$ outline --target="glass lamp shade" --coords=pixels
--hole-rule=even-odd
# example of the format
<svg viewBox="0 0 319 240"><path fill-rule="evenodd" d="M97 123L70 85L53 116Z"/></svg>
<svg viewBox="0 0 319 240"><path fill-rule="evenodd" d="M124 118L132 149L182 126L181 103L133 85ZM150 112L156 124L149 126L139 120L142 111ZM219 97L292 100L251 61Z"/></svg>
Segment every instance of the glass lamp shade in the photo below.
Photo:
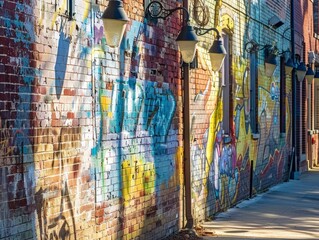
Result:
<svg viewBox="0 0 319 240"><path fill-rule="evenodd" d="M181 52L183 61L186 63L191 63L193 61L195 54L196 50L196 46L197 42L191 41L178 41L177 43Z"/></svg>
<svg viewBox="0 0 319 240"><path fill-rule="evenodd" d="M106 37L106 43L111 47L117 47L120 45L125 29L126 25L129 20L123 8L123 4L122 1L116 0L111 0L108 6L101 17L103 21L105 37Z"/></svg>
<svg viewBox="0 0 319 240"><path fill-rule="evenodd" d="M307 69L306 68L305 64L302 61L298 66L296 70L296 74L297 74L298 81L303 81L303 80L305 77Z"/></svg>
<svg viewBox="0 0 319 240"><path fill-rule="evenodd" d="M181 31L176 40L177 43L180 51L181 51L183 61L186 63L190 63L193 61L195 54L196 50L196 46L198 42L197 36L194 31L193 27L189 25L185 25L187 26L183 26Z"/></svg>
<svg viewBox="0 0 319 240"><path fill-rule="evenodd" d="M273 74L277 66L276 55L272 54L270 54L270 55L265 61L265 73L267 77L272 77Z"/></svg>
<svg viewBox="0 0 319 240"><path fill-rule="evenodd" d="M293 69L293 67L289 66L285 66L285 71L286 75L289 75L290 76Z"/></svg>
<svg viewBox="0 0 319 240"><path fill-rule="evenodd" d="M210 58L211 62L211 66L213 71L219 71L222 65L224 60L227 53L222 43L222 41L218 40L214 40L213 44L209 51Z"/></svg>
<svg viewBox="0 0 319 240"><path fill-rule="evenodd" d="M285 71L286 75L291 75L292 69L293 71L294 66L293 62L291 58L289 58L285 64Z"/></svg>
<svg viewBox="0 0 319 240"><path fill-rule="evenodd" d="M311 67L312 66L308 66L305 77L307 79L308 83L312 82L313 79L315 74L314 73L314 72Z"/></svg>

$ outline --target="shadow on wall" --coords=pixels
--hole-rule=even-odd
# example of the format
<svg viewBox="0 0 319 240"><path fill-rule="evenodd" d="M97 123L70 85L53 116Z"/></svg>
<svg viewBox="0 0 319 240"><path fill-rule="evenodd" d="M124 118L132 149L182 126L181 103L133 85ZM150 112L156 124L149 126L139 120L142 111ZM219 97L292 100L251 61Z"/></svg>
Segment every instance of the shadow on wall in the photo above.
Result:
<svg viewBox="0 0 319 240"><path fill-rule="evenodd" d="M62 20L61 22L60 31L58 45L58 49L56 57L56 61L54 70L55 72L55 83L56 95L59 100L60 98L63 88L63 84L65 80L65 75L68 62L68 58L70 45L70 37L66 36L63 30L65 23L64 24ZM67 80L72 80L70 79L69 79Z"/></svg>

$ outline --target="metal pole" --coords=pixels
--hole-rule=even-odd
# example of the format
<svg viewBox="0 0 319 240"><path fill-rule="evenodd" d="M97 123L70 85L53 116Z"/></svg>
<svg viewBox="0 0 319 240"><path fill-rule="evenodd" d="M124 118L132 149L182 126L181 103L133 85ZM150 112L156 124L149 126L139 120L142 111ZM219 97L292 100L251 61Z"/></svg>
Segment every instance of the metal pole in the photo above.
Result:
<svg viewBox="0 0 319 240"><path fill-rule="evenodd" d="M184 146L184 168L185 188L185 192L186 214L186 218L187 222L185 227L188 228L192 228L193 226L192 208L191 195L191 161L190 157L191 153L190 144L191 146L190 139L190 98L189 79L190 81L189 72L189 64L184 63L184 100L183 123Z"/></svg>
<svg viewBox="0 0 319 240"><path fill-rule="evenodd" d="M193 226L192 208L191 187L191 161L190 157L191 153L190 132L190 91L189 87L190 77L190 68L189 64L183 63L184 80L184 100L183 123L184 146L184 172L185 192L186 218L187 222L185 227L191 229ZM188 0L183 0L183 6L188 10Z"/></svg>
<svg viewBox="0 0 319 240"><path fill-rule="evenodd" d="M296 71L297 70L293 69L291 78L292 82L292 148L296 150L296 118L297 120L296 111ZM292 56L294 60L295 58L295 39L294 20L294 0L291 0L291 17L290 21L291 27L291 40ZM293 173L297 171L298 171L298 165L294 159L291 164L294 164L293 169ZM294 153L294 158L296 157ZM293 178L293 176L290 177Z"/></svg>

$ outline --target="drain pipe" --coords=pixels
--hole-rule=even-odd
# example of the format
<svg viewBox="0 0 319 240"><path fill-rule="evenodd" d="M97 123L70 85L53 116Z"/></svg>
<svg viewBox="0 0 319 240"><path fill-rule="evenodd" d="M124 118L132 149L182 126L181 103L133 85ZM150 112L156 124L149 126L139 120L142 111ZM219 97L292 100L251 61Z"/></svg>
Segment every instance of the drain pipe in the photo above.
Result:
<svg viewBox="0 0 319 240"><path fill-rule="evenodd" d="M184 159L184 173L185 203L186 223L185 228L192 229L193 227L192 207L191 188L191 164L190 153L191 149L190 136L190 91L189 87L190 77L190 67L189 63L183 63L184 83L184 100L183 123L184 147L184 153L183 151ZM183 5L187 10L189 4L187 0L183 0Z"/></svg>
<svg viewBox="0 0 319 240"><path fill-rule="evenodd" d="M183 156L184 154L184 167L185 201L185 205L186 220L187 220L185 228L191 229L193 226L192 208L191 197L191 170L190 147L190 98L189 83L190 77L189 70L189 66L188 62L183 64L184 80L184 104L183 119L184 151Z"/></svg>
<svg viewBox="0 0 319 240"><path fill-rule="evenodd" d="M296 118L297 120L296 111L296 71L293 67L292 74L292 123L292 149L297 149L296 146ZM295 61L295 38L294 19L294 12L295 14L294 5L294 0L291 0L291 16L290 20L291 30L291 46L292 56ZM293 179L294 177L294 173L299 170L298 169L298 165L295 159L296 157L294 153L293 156L294 158L291 164L293 164L293 176L288 176Z"/></svg>

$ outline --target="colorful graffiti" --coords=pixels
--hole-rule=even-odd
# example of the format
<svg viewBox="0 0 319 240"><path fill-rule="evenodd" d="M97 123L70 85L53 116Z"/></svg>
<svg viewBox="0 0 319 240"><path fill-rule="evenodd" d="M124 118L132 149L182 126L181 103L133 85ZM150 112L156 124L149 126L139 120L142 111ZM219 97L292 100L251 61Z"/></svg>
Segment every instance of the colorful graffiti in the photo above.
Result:
<svg viewBox="0 0 319 240"><path fill-rule="evenodd" d="M6 39L4 49L11 56L6 56L1 58L2 71L8 74L5 78L2 84L2 105L6 100L8 103L1 106L0 121L0 171L1 187L4 191L0 195L0 226L0 238L11 236L18 236L17 226L11 226L10 221L15 221L15 216L26 212L30 214L28 219L24 221L26 230L35 231L35 216L31 209L34 204L34 193L37 180L33 158L31 127L32 123L29 115L32 109L32 85L35 79L34 61L32 62L32 54L33 44L35 40L34 27L30 20L32 16L32 7L23 3L16 3L12 5L14 11L4 11L0 14L2 17L3 34ZM2 6L7 9L7 3L3 1Z"/></svg>
<svg viewBox="0 0 319 240"><path fill-rule="evenodd" d="M175 154L178 146L176 134L177 132L171 128L172 122L176 107L176 100L166 81L168 71L160 65L155 63L151 66L146 66L145 58L158 57L162 53L155 44L148 44L142 41L146 38L160 39L152 28L140 22L132 21L119 50L120 66L120 78L114 78L108 75L103 65L95 64L95 77L98 95L96 95L98 124L97 141L95 147L91 150L94 161L94 174L96 178L99 193L96 197L97 206L104 214L98 215L98 223L105 221L110 211L104 203L120 199L123 206L119 210L119 219L118 225L124 229L129 228L131 233L135 232L130 227L130 210L134 206L140 222L145 222L145 227L150 219L157 219L157 224L161 224L163 216L155 214L161 207L162 202L160 192L163 187L167 187L175 182L176 171ZM140 229L133 234L141 234L144 230ZM144 77L155 81L147 81L140 78ZM108 147L103 146L107 140ZM148 51L148 55L142 54ZM100 55L96 54L97 60Z"/></svg>
<svg viewBox="0 0 319 240"><path fill-rule="evenodd" d="M163 64L146 62L145 58L160 58L165 49L158 50L158 42L146 43L143 38L155 39L162 41L161 37L155 35L153 28L144 23L132 21L118 54L106 47L101 32L102 27L97 6L86 6L80 26L73 22L67 22L63 14L63 9L67 9L63 1L56 6L50 26L46 24L46 3L41 6L41 15L36 27L39 35L46 26L47 35L54 36L58 33L54 46L55 58L53 65L46 54L39 54L42 61L33 75L36 80L35 87L29 89L29 93L21 97L30 97L32 92L40 93L34 103L35 117L36 121L32 122L35 128L32 132L32 149L28 150L30 143L23 139L26 133L17 131L16 142L9 142L6 134L12 135L11 131L4 131L1 146L5 153L27 151L28 156L32 156L31 164L36 163L37 169L30 169L30 173L38 176L27 176L32 181L30 190L38 222L33 224L39 226L37 234L41 239L77 238L75 214L86 214L91 222L94 216L99 224L105 221L105 215L101 218L98 212L90 213L93 209L81 207L87 202L77 202L83 192L82 184L89 184L86 200L90 199L97 204L97 209L101 206L108 215L113 211L104 204L111 201L122 201L125 208L131 207L131 201L141 201L143 208L139 211L147 213L145 219L154 217L161 201L159 191L164 187L171 187L177 184L175 177L176 168L175 155L178 145L176 134L177 130L171 128L176 106L176 100L167 82L168 71ZM117 227L129 227L126 211L121 210ZM78 72L78 81L71 82L69 72ZM32 128L28 125L23 125L17 122L17 127ZM121 65L117 66L113 60L120 58ZM90 105L93 91L95 104ZM26 115L21 115L18 119L29 119ZM23 98L24 103L32 100ZM120 203L116 209L123 209ZM92 68L92 72L88 72L87 68ZM92 162L83 161L92 158ZM25 110L17 114L25 114ZM25 162L30 161L24 157ZM158 224L162 221L160 216ZM16 103L18 110L20 105Z"/></svg>
<svg viewBox="0 0 319 240"><path fill-rule="evenodd" d="M157 238L176 232L182 219L184 169L182 115L183 107L180 62L174 37L180 22L179 16L171 15L167 25L157 22L130 20L120 48L109 48L105 43L99 5L87 2L77 8L81 9L72 21L67 20L67 1L56 1L56 5L43 1L27 1L14 3L0 0L0 7L6 9L0 13L5 47L0 44L0 49L6 51L0 60L0 109L0 239L10 238L21 239L79 239L93 237L110 235L112 239L144 237L153 238L153 233L162 228ZM196 217L197 221L228 208L249 195L250 177L253 173L253 193L262 190L282 180L284 174L290 139L289 133L284 138L279 135L279 86L278 73L272 78L263 77L263 68L259 66L258 113L260 137L252 140L250 126L249 60L238 46L234 47L231 65L234 89L233 128L226 140L223 129L223 90L218 72L211 74L208 70L210 65L204 45L198 48L198 69L190 70L195 78L192 90L191 142L192 186ZM221 0L212 5L195 0L194 6L205 9L207 15L196 19L199 25L208 25L209 6L215 6L214 25L225 28L229 34L253 35L252 23L244 23L238 34L237 23L226 10ZM289 90L286 96L287 106L291 104ZM253 6L252 10L257 17L257 6Z"/></svg>
<svg viewBox="0 0 319 240"><path fill-rule="evenodd" d="M260 85L258 94L259 100L259 116L260 134L258 139L251 138L250 121L250 98L248 85L249 77L249 61L239 57L234 57L233 61L234 79L236 83L236 91L235 99L236 103L234 111L234 129L231 130L230 141L225 142L225 138L223 134L222 123L223 117L222 113L223 109L222 101L218 100L212 113L209 120L209 126L200 138L198 135L192 147L193 185L193 193L195 198L206 203L206 211L205 216L210 216L219 211L223 211L233 205L240 200L249 196L250 188L250 174L253 174L253 187L252 192L254 193L282 181L285 167L285 151L290 147L286 139L279 136L279 94L278 81L275 76L272 80L263 76L261 69L259 79ZM208 99L211 97L205 95L208 91L204 91L205 94L201 93L195 97L194 105L198 105L198 110L195 110L192 120L192 126L196 124L196 116L208 110L201 107L208 106L208 101L204 102L203 99ZM250 172L251 164L253 164L253 173ZM287 94L287 101L289 101L290 94ZM211 80L209 80L206 86L210 85Z"/></svg>

